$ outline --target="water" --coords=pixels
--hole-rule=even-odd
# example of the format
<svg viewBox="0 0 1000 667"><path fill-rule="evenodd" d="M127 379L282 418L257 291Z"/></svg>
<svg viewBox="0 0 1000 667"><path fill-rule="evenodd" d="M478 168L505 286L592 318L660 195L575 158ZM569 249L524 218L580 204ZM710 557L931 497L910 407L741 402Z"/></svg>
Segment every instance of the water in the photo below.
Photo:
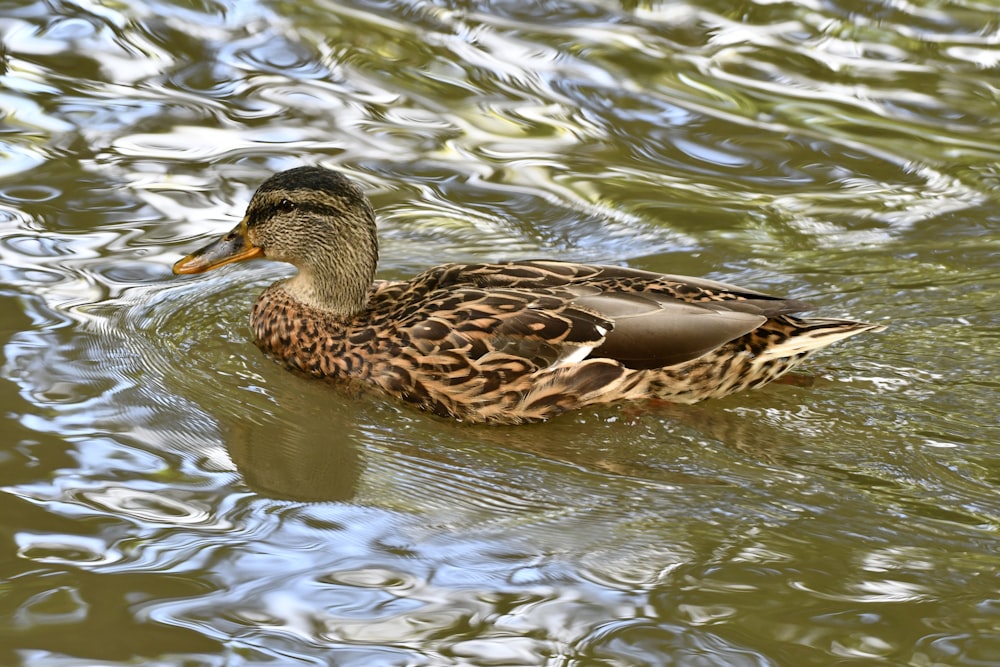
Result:
<svg viewBox="0 0 1000 667"><path fill-rule="evenodd" d="M327 3L4 3L0 12L0 362L0 665L914 665L1000 664L998 387L1000 306L999 132L996 120L1000 22L989 2L758 2L746 3ZM363 183L380 213L383 277L404 277L434 263L548 256L711 277L812 301L820 314L889 323L887 332L848 340L810 362L811 386L778 385L694 407L594 409L523 428L472 428L435 419L382 399L294 377L260 355L248 337L246 314L258 291L290 270L261 262L179 280L168 269L178 257L233 225L256 185L274 170L315 162L337 167Z"/></svg>

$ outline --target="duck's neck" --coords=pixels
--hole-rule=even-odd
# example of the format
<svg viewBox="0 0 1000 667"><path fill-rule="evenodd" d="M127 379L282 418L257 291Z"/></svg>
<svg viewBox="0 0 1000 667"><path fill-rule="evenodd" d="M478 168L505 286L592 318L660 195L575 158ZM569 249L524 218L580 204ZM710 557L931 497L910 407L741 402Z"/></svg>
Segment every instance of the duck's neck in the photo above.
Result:
<svg viewBox="0 0 1000 667"><path fill-rule="evenodd" d="M353 316L364 310L367 305L368 296L374 276L369 277L363 282L356 276L349 276L347 281L339 281L333 276L318 280L306 270L300 269L297 274L283 282L284 290L296 300L314 309L345 318Z"/></svg>
<svg viewBox="0 0 1000 667"><path fill-rule="evenodd" d="M298 264L298 273L283 283L284 289L295 299L313 308L341 318L349 318L363 311L367 305L376 270L378 252L377 243L373 235L350 246L342 246L334 252L321 251L307 261Z"/></svg>

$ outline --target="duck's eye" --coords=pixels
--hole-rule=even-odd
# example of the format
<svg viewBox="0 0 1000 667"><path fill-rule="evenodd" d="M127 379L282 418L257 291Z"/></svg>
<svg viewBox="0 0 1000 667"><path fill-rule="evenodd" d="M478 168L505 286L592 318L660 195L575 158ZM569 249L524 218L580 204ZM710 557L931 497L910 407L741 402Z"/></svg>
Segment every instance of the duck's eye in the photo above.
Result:
<svg viewBox="0 0 1000 667"><path fill-rule="evenodd" d="M292 211L296 209L297 205L292 201L286 198L279 201L277 207L280 212L287 213Z"/></svg>

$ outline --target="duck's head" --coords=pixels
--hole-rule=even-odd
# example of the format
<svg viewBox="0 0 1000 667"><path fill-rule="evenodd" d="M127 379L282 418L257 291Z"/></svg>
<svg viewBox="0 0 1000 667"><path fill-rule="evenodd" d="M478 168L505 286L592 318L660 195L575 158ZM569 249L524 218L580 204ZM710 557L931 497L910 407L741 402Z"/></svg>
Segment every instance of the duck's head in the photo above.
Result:
<svg viewBox="0 0 1000 667"><path fill-rule="evenodd" d="M173 268L175 274L192 274L204 272L230 263L258 257L291 263L298 268L298 274L285 283L285 288L300 300L314 307L343 314L353 314L364 307L377 265L378 249L374 212L367 198L358 186L340 173L325 168L306 166L278 173L263 183L255 193L240 224L227 234L178 261Z"/></svg>

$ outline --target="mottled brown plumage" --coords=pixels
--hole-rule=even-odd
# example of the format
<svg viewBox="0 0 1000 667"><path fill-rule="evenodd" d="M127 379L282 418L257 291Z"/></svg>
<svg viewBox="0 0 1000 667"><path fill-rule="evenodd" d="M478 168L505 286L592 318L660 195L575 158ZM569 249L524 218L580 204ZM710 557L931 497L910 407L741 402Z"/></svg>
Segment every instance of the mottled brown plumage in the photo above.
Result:
<svg viewBox="0 0 1000 667"><path fill-rule="evenodd" d="M197 273L234 261L260 256L294 264L299 273L264 290L251 311L251 327L259 347L287 367L317 377L361 381L436 414L472 422L517 423L541 420L588 405L654 398L690 403L766 384L794 367L813 351L842 338L884 327L855 321L794 317L808 305L709 280L613 267L538 260L491 264L452 264L437 266L407 281L374 281L378 253L374 212L361 189L339 173L316 167L304 167L276 174L257 190L240 225L226 236L177 262L175 273Z"/></svg>

